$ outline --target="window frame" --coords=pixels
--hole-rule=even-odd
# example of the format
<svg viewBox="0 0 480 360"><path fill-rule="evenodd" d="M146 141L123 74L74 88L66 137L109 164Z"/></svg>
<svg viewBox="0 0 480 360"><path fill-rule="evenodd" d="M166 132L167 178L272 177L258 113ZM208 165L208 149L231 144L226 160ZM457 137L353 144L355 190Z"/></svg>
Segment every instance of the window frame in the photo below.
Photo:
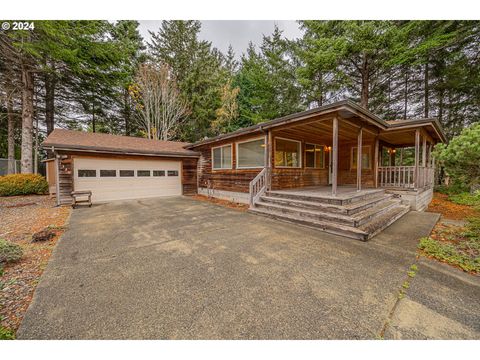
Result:
<svg viewBox="0 0 480 360"><path fill-rule="evenodd" d="M221 146L216 146L211 148L211 162L212 170L229 170L233 169L233 143L228 143L230 144L219 145ZM214 150L220 148L227 147L230 146L230 156L231 160L230 163L230 167L222 167L220 168L214 167ZM221 153L221 164L223 161L223 153Z"/></svg>
<svg viewBox="0 0 480 360"><path fill-rule="evenodd" d="M273 142L274 142L273 163L273 164L275 168L286 169L301 169L303 165L303 146L302 141L288 138L280 137L275 137ZM299 166L293 167L295 166L287 166L279 165L281 166L276 165L275 158L276 151L277 145L277 139L289 141L298 143L300 144L299 159Z"/></svg>
<svg viewBox="0 0 480 360"><path fill-rule="evenodd" d="M176 170L166 170L166 177L179 177L180 175L180 171L175 169ZM170 172L174 172L177 174L175 175L170 175Z"/></svg>
<svg viewBox="0 0 480 360"><path fill-rule="evenodd" d="M372 168L372 160L371 145L362 145L362 157L363 155L363 148L368 148L369 167L367 168L360 168L363 170L371 170ZM355 148L357 148L357 146L353 146L351 147L350 156L350 170L357 170L357 167L354 167L353 164L353 153Z"/></svg>
<svg viewBox="0 0 480 360"><path fill-rule="evenodd" d="M314 151L314 167L311 167L307 166L306 158L306 153L305 155L305 168L310 169L324 169L326 168L325 163L325 156L326 150L325 152L326 145L325 145L314 143L305 142L305 150L304 148L305 154L306 152L306 145L311 145L320 147L323 149L322 152L322 158L323 156L322 163L323 167L316 167L316 151Z"/></svg>
<svg viewBox="0 0 480 360"><path fill-rule="evenodd" d="M266 167L265 160L265 154L267 150L266 141L266 136L258 136L260 137L251 138L246 140L240 141L235 142L236 150L236 154L235 158L236 164L236 169L241 169L239 170L248 169L261 169ZM263 160L264 164L260 166L247 167L243 166L239 166L239 144L240 144L257 141L263 139L264 149Z"/></svg>

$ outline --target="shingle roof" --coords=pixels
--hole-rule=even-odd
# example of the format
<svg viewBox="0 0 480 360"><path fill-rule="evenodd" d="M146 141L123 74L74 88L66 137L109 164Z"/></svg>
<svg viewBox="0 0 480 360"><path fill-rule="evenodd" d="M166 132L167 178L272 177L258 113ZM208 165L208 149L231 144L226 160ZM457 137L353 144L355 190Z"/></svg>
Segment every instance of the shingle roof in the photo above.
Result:
<svg viewBox="0 0 480 360"><path fill-rule="evenodd" d="M45 149L53 146L57 149L114 153L129 154L138 154L164 156L189 157L197 157L199 153L183 148L189 144L182 142L153 140L136 137L123 136L99 133L94 133L61 129L55 129L46 139L42 145Z"/></svg>

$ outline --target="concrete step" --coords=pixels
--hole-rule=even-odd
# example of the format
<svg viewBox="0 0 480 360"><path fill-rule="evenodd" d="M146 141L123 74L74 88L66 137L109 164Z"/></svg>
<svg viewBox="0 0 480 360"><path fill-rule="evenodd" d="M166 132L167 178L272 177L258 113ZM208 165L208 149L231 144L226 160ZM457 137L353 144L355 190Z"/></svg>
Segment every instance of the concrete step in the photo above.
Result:
<svg viewBox="0 0 480 360"><path fill-rule="evenodd" d="M303 194L300 192L294 193L278 191L270 191L265 194L266 196L271 197L286 199L300 200L304 201L322 203L327 204L340 205L355 204L353 203L364 201L385 194L385 190L381 189L377 189L371 191L367 193L351 194L348 196L342 197L340 194L337 198L329 195L319 196L321 195Z"/></svg>
<svg viewBox="0 0 480 360"><path fill-rule="evenodd" d="M385 213L380 216L375 217L368 222L360 226L358 229L363 231L368 234L367 240L370 239L399 219L403 216L410 211L410 207L406 205L397 205Z"/></svg>
<svg viewBox="0 0 480 360"><path fill-rule="evenodd" d="M357 228L327 221L322 221L291 214L276 211L271 209L261 208L252 208L247 211L252 213L269 217L275 219L285 221L287 222L322 230L326 232L354 239L365 241L367 240L369 234L364 231Z"/></svg>

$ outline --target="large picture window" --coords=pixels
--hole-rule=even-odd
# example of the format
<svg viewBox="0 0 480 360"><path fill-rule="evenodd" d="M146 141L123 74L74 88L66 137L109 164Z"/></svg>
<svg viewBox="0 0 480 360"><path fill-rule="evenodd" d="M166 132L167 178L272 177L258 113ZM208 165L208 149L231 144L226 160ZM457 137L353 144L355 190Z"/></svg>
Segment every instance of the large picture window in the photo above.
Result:
<svg viewBox="0 0 480 360"><path fill-rule="evenodd" d="M224 145L226 146L217 147L212 149L213 169L231 169L232 167L232 145Z"/></svg>
<svg viewBox="0 0 480 360"><path fill-rule="evenodd" d="M297 141L279 138L275 138L275 167L292 167L296 168L301 167L301 142Z"/></svg>
<svg viewBox="0 0 480 360"><path fill-rule="evenodd" d="M362 149L362 169L370 169L371 167L371 157L370 146L363 146ZM352 147L351 156L351 169L356 169L357 167L357 147Z"/></svg>
<svg viewBox="0 0 480 360"><path fill-rule="evenodd" d="M264 167L265 163L265 138L259 139L237 143L237 168L253 168Z"/></svg>
<svg viewBox="0 0 480 360"><path fill-rule="evenodd" d="M305 144L305 166L308 168L317 168L322 169L325 167L324 164L324 158L325 160L324 151L324 146L313 144Z"/></svg>

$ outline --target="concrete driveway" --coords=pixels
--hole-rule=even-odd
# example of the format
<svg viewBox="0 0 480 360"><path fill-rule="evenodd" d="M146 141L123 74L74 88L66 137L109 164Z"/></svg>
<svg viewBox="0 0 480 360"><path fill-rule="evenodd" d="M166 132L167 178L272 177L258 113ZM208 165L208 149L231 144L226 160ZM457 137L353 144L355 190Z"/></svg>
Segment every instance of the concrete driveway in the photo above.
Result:
<svg viewBox="0 0 480 360"><path fill-rule="evenodd" d="M437 218L435 214L411 212L370 242L364 243L187 198L181 197L111 203L73 211L68 230L60 241L38 286L32 303L17 334L19 339L373 339L382 335L386 338L480 338L479 279L427 260L417 261L415 254L417 239L429 233ZM398 301L398 294L410 266L418 262L419 269L406 298Z"/></svg>

